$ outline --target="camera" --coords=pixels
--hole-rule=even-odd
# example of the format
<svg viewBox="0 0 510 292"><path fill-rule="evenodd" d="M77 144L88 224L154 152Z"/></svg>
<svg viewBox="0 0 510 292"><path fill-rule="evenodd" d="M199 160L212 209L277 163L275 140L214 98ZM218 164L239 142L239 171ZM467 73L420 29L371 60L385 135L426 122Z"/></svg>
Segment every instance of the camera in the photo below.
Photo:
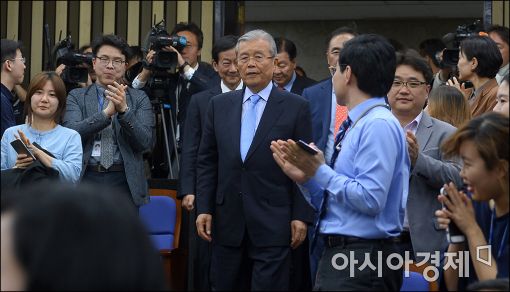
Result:
<svg viewBox="0 0 510 292"><path fill-rule="evenodd" d="M71 37L70 35L58 43L53 50L53 54L55 62L55 68L60 64L66 65L66 67L60 76L64 82L70 83L87 82L88 78L88 68L82 65L85 64L88 66L92 66L92 62L93 58L92 54L81 54L74 51L74 47L71 41Z"/></svg>
<svg viewBox="0 0 510 292"><path fill-rule="evenodd" d="M458 26L455 32L446 34L442 39L445 44L453 44L451 49L445 49L443 52L442 62L440 62L440 68L449 67L456 67L459 59L459 46L461 41L466 38L479 35L480 32L484 30L480 20L476 20L471 24L463 24Z"/></svg>
<svg viewBox="0 0 510 292"><path fill-rule="evenodd" d="M162 51L163 48L170 45L180 52L186 47L187 41L185 37L176 35L170 36L167 32L164 25L164 19L158 23L159 24L154 25L150 32L148 40L150 44L150 48L156 52L153 60L152 64L145 64L151 68L151 67L156 70L169 70L174 74L177 67L177 54L174 52Z"/></svg>

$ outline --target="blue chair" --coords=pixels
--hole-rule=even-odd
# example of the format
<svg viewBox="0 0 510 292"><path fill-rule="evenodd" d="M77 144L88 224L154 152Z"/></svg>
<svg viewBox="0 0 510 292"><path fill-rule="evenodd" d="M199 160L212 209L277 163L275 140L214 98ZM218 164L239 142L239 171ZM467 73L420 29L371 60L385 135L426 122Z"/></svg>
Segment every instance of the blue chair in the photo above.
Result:
<svg viewBox="0 0 510 292"><path fill-rule="evenodd" d="M409 273L409 277L405 277L405 274L404 276L402 286L400 290L401 291L429 291L429 283L424 277L421 273L410 271Z"/></svg>
<svg viewBox="0 0 510 292"><path fill-rule="evenodd" d="M172 250L174 247L174 241L176 221L176 204L175 200L167 196L151 196L149 203L140 207L139 214L147 229L153 242L158 250Z"/></svg>

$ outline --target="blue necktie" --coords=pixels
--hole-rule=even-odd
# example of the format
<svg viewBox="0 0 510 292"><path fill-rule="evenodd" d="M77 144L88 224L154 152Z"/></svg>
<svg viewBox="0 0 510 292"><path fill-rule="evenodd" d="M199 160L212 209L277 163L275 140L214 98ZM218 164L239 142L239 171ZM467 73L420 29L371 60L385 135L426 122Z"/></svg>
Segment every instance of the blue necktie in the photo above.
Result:
<svg viewBox="0 0 510 292"><path fill-rule="evenodd" d="M340 126L339 130L335 138L334 145L334 151L332 155L331 160L329 165L333 168L336 160L340 151L337 146L343 139L348 129L351 125L352 122L348 116Z"/></svg>
<svg viewBox="0 0 510 292"><path fill-rule="evenodd" d="M337 145L343 140L347 131L352 123L351 119L348 117L341 125L335 139L334 146L334 151L332 155L331 161L329 165L333 168L336 160L341 149L337 149ZM312 248L314 247L319 230L320 222L325 215L326 211L326 207L329 194L327 191L324 191L322 200L320 204L319 211L319 215L314 227L314 237L312 243Z"/></svg>
<svg viewBox="0 0 510 292"><path fill-rule="evenodd" d="M256 110L256 106L259 100L260 100L260 96L255 94L250 97L246 102L248 103L241 125L240 150L241 157L244 162L248 151L252 142L256 129L256 117L257 119Z"/></svg>

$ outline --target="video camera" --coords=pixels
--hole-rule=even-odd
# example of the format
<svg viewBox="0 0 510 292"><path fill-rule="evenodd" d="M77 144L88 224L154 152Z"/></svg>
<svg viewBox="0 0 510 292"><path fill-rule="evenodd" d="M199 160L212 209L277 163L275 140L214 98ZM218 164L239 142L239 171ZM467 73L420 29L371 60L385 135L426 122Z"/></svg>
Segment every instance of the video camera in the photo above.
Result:
<svg viewBox="0 0 510 292"><path fill-rule="evenodd" d="M154 25L150 32L148 40L150 44L149 47L156 52L152 64L146 64L149 68L157 70L169 70L169 73L175 73L177 66L177 54L174 52L162 51L163 48L170 45L180 52L186 46L187 42L186 37L175 35L171 37L165 29L164 20L161 20L158 24Z"/></svg>
<svg viewBox="0 0 510 292"><path fill-rule="evenodd" d="M459 46L461 41L466 38L479 35L479 33L483 31L483 26L480 20L476 20L471 24L464 24L458 26L455 32L444 35L442 39L445 44L452 44L452 49L445 49L443 52L442 62L440 62L440 68L449 67L456 67L459 59Z"/></svg>
<svg viewBox="0 0 510 292"><path fill-rule="evenodd" d="M60 76L65 82L70 83L87 82L88 78L88 68L82 66L82 64L87 64L92 67L92 61L93 57L92 54L81 54L74 51L74 46L71 41L71 36L69 35L63 40L58 43L53 50L52 54L55 61L55 65L54 68L56 68L58 64L62 64L66 65L66 67Z"/></svg>

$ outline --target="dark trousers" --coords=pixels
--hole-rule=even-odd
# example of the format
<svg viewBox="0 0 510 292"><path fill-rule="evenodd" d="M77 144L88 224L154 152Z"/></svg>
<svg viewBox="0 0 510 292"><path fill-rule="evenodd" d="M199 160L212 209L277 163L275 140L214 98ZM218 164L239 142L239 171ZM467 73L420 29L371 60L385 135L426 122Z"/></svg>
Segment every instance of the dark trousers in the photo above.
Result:
<svg viewBox="0 0 510 292"><path fill-rule="evenodd" d="M119 195L123 197L129 201L133 207L134 211L138 212L138 207L134 203L127 181L126 176L124 171L106 172L102 172L86 171L82 179L83 183L93 184L101 186L107 186L112 189L117 191L113 195Z"/></svg>
<svg viewBox="0 0 510 292"><path fill-rule="evenodd" d="M189 250L188 255L188 290L201 291L211 291L210 282L210 267L212 248L212 244L199 237L196 228L196 207L191 212L183 211L189 222L188 235L188 246Z"/></svg>
<svg viewBox="0 0 510 292"><path fill-rule="evenodd" d="M309 241L307 236L301 245L295 249L291 251L291 259L290 282L290 291L310 291L312 287L311 280L309 252Z"/></svg>
<svg viewBox="0 0 510 292"><path fill-rule="evenodd" d="M290 246L259 247L255 247L245 235L242 245L238 247L223 246L213 242L211 265L211 282L212 290L289 290L290 266Z"/></svg>
<svg viewBox="0 0 510 292"><path fill-rule="evenodd" d="M371 290L376 291L399 291L401 287L403 278L403 266L400 266L396 269L391 269L386 263L386 259L391 253L400 254L399 248L396 244L389 241L384 242L380 241L361 241L363 242L348 243L332 247L326 246L318 266L318 270L314 290L319 291L325 290L330 291L337 290L348 291L352 291L356 290L361 291ZM360 268L368 257L375 270L367 266L360 270ZM382 252L381 260L382 266L378 267L378 251ZM378 277L378 270L382 268L382 276ZM353 276L350 275L351 265L353 263ZM348 259L348 264L344 267L344 258ZM397 259L391 262L396 265ZM354 260L359 261L354 264ZM343 257L338 256L342 253Z"/></svg>

